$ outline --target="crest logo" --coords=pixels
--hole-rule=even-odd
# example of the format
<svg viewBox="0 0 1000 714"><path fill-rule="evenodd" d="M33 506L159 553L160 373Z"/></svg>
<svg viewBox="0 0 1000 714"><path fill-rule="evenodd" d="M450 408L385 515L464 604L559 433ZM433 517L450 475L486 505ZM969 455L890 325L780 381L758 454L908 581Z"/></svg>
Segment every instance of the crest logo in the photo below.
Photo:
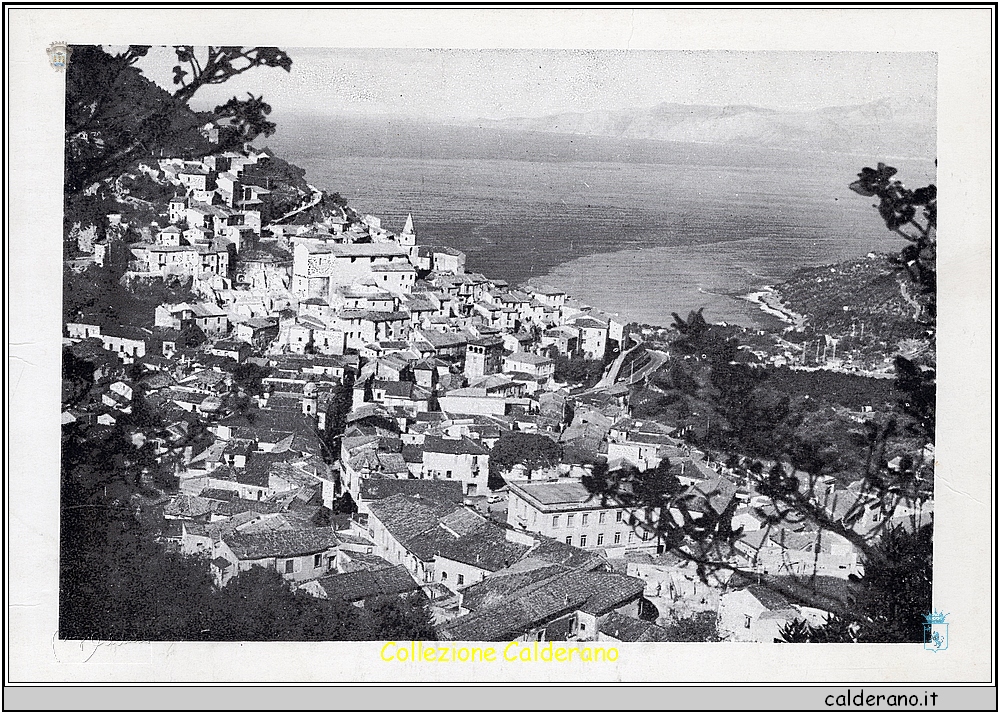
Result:
<svg viewBox="0 0 1000 714"><path fill-rule="evenodd" d="M946 618L948 613L934 611L924 616L924 649L937 652L948 648L948 625Z"/></svg>
<svg viewBox="0 0 1000 714"><path fill-rule="evenodd" d="M65 42L52 42L46 50L51 66L58 72L64 71L69 62L70 57L72 50Z"/></svg>

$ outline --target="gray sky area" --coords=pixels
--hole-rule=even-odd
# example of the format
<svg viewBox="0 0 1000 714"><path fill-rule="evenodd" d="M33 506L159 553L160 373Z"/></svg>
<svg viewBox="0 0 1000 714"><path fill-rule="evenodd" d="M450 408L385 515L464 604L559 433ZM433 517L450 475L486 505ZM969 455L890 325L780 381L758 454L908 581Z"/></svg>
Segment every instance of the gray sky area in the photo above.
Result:
<svg viewBox="0 0 1000 714"><path fill-rule="evenodd" d="M194 102L196 108L210 108L234 95L262 94L278 113L350 114L361 113L389 114L441 121L541 116L570 111L613 110L653 106L665 102L718 105L742 104L789 110L860 104L885 98L903 102L936 97L936 55L929 53L718 51L357 49L284 48L294 60L291 74L279 69L257 69L220 86L202 88ZM140 65L149 77L169 88L175 59L172 49L156 48Z"/></svg>

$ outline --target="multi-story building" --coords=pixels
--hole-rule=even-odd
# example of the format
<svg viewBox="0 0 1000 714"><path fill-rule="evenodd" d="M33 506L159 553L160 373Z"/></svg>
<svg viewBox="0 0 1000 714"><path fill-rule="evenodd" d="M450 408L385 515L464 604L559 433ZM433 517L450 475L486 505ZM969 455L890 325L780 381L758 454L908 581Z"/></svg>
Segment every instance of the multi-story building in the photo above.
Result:
<svg viewBox="0 0 1000 714"><path fill-rule="evenodd" d="M574 546L586 549L639 549L655 552L662 549L662 545L654 534L643 528L641 523L630 525L630 510L608 503L602 504L600 498L594 496L580 482L524 482L510 481L509 486L507 521L513 528L535 532Z"/></svg>
<svg viewBox="0 0 1000 714"><path fill-rule="evenodd" d="M181 330L193 324L206 333L226 333L229 328L228 314L220 308L208 303L198 302L196 303L162 304L155 309L154 325L158 327L166 327Z"/></svg>
<svg viewBox="0 0 1000 714"><path fill-rule="evenodd" d="M472 379L500 372L503 358L503 339L498 336L484 336L471 341L467 345L465 358L464 373L467 378Z"/></svg>
<svg viewBox="0 0 1000 714"><path fill-rule="evenodd" d="M340 243L308 239L294 239L292 291L299 298L318 297L332 301L332 293L337 287L370 281L375 274L372 269L376 266L396 265L402 267L409 265L407 250L396 242L376 243Z"/></svg>
<svg viewBox="0 0 1000 714"><path fill-rule="evenodd" d="M544 382L553 376L555 365L553 360L546 356L537 355L529 352L516 352L503 358L503 372L514 372L527 374Z"/></svg>
<svg viewBox="0 0 1000 714"><path fill-rule="evenodd" d="M455 480L461 482L467 496L483 495L488 493L489 451L484 445L467 437L455 439L435 436L427 436L422 444L423 456L422 474L424 478Z"/></svg>
<svg viewBox="0 0 1000 714"><path fill-rule="evenodd" d="M603 360L607 351L608 325L594 317L584 316L574 320L572 324L579 332L579 353L584 359L597 360Z"/></svg>
<svg viewBox="0 0 1000 714"><path fill-rule="evenodd" d="M132 247L132 253L138 261L144 272L159 273L165 276L172 275L196 277L210 275L229 276L229 251L223 247L178 245L140 245Z"/></svg>

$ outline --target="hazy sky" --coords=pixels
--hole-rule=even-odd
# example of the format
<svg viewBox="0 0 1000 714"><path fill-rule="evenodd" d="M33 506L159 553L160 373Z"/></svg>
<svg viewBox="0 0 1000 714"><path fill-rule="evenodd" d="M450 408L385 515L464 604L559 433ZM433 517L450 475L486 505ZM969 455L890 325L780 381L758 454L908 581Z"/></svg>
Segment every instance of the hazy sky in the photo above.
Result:
<svg viewBox="0 0 1000 714"><path fill-rule="evenodd" d="M294 61L291 74L279 69L256 69L223 85L203 88L194 101L195 108L210 108L236 94L262 93L277 113L340 114L366 112L448 120L548 115L559 112L648 107L665 102L718 105L744 104L783 109L803 109L863 103L884 98L905 102L918 95L930 99L936 96L936 56L930 53L727 51L359 49L285 48ZM170 48L154 50L141 66L149 77L168 87L175 58Z"/></svg>

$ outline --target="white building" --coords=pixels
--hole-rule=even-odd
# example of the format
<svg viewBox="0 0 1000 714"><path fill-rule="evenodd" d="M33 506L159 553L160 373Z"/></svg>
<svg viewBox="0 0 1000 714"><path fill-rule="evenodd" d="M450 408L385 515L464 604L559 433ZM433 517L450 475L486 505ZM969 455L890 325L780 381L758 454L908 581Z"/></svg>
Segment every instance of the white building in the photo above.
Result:
<svg viewBox="0 0 1000 714"><path fill-rule="evenodd" d="M551 358L527 352L516 352L503 358L503 371L524 373L543 381L553 377L555 365Z"/></svg>
<svg viewBox="0 0 1000 714"><path fill-rule="evenodd" d="M378 243L354 243L350 244L327 242L310 239L294 239L292 280L292 292L299 298L319 297L332 302L332 291L339 286L348 286L354 283L372 282L375 266L395 265L402 268L409 265L408 252L396 242Z"/></svg>
<svg viewBox="0 0 1000 714"><path fill-rule="evenodd" d="M452 480L461 481L466 496L484 495L488 493L489 451L484 445L467 437L462 437L457 439L427 436L422 444L423 454L422 474L424 478Z"/></svg>
<svg viewBox="0 0 1000 714"><path fill-rule="evenodd" d="M594 497L581 482L522 482L510 481L509 486L507 521L513 528L535 532L583 549L639 549L656 552L658 548L657 538L638 524L634 526L629 524L629 510L602 503L600 498Z"/></svg>

